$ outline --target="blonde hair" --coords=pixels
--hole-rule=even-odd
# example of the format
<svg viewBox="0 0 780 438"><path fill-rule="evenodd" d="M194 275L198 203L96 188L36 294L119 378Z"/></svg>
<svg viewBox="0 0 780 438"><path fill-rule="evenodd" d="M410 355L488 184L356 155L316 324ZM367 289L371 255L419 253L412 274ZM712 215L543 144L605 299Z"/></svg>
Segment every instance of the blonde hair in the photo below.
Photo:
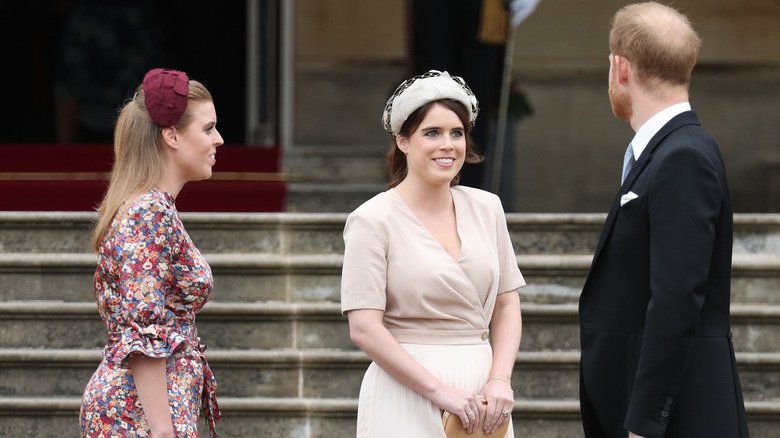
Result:
<svg viewBox="0 0 780 438"><path fill-rule="evenodd" d="M626 6L620 9L613 18L609 41L611 53L628 59L641 81L646 84L659 81L676 85L689 85L692 71L697 59L701 41L687 17L673 8L654 2L646 2Z"/></svg>
<svg viewBox="0 0 780 438"><path fill-rule="evenodd" d="M92 236L92 248L97 253L114 217L124 202L130 198L144 193L159 184L164 172L162 127L152 121L145 103L143 85L139 85L135 98L126 102L119 114L114 131L114 162L107 191L101 203L97 209L98 217ZM191 101L214 101L208 90L199 81L189 80L188 106L175 126L179 131L184 129L192 122Z"/></svg>

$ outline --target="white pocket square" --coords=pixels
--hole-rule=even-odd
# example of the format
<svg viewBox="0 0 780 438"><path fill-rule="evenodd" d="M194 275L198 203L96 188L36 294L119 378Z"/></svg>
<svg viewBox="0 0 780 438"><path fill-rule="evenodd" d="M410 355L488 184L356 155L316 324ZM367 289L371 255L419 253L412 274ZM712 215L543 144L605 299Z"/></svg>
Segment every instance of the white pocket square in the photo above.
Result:
<svg viewBox="0 0 780 438"><path fill-rule="evenodd" d="M625 205L627 203L639 197L638 196L638 195L633 192L629 192L627 193L621 197L620 202L621 207Z"/></svg>

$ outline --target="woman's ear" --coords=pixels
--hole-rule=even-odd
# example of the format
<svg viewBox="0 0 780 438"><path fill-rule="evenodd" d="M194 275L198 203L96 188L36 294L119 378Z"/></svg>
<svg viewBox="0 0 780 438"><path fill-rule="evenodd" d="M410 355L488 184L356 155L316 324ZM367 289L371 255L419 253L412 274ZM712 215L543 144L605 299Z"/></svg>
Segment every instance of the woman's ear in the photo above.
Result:
<svg viewBox="0 0 780 438"><path fill-rule="evenodd" d="M397 135L395 139L396 145L400 151L407 155L408 152L408 140L404 137L400 135Z"/></svg>
<svg viewBox="0 0 780 438"><path fill-rule="evenodd" d="M164 141L167 146L173 149L178 149L179 145L179 137L178 132L175 127L167 127L162 129L162 137Z"/></svg>

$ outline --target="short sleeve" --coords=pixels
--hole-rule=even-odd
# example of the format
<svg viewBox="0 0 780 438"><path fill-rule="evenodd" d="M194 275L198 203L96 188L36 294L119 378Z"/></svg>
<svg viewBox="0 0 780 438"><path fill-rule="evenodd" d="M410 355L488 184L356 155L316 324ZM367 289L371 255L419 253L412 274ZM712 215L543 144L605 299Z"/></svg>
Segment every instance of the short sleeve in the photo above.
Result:
<svg viewBox="0 0 780 438"><path fill-rule="evenodd" d="M518 266L516 256L509 233L505 215L499 198L497 198L496 215L496 235L500 274L497 294L516 291L517 289L526 285L524 278Z"/></svg>
<svg viewBox="0 0 780 438"><path fill-rule="evenodd" d="M341 306L343 315L350 310L363 309L375 309L384 311L386 304L387 264L387 245L386 238L378 230L378 225L368 218L354 212L348 217L345 225L344 236L345 248L341 284Z"/></svg>
<svg viewBox="0 0 780 438"><path fill-rule="evenodd" d="M134 353L156 358L169 357L187 338L171 323L174 319L166 305L167 292L175 286L175 280L171 266L183 240L183 232L178 225L174 212L160 203L153 202L142 208L130 210L126 218L119 224L114 245L119 270L117 291L119 308L115 310L116 332L111 335L118 338L110 355L113 360L120 361Z"/></svg>

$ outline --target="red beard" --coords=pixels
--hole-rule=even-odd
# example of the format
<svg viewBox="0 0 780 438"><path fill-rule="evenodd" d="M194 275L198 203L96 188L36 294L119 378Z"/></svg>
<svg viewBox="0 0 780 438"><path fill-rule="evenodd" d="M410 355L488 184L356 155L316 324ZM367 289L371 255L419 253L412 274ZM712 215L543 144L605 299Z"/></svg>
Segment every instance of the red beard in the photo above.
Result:
<svg viewBox="0 0 780 438"><path fill-rule="evenodd" d="M633 114L631 96L627 93L621 93L618 88L614 86L610 82L609 91L609 96L613 114L618 118L629 122Z"/></svg>

